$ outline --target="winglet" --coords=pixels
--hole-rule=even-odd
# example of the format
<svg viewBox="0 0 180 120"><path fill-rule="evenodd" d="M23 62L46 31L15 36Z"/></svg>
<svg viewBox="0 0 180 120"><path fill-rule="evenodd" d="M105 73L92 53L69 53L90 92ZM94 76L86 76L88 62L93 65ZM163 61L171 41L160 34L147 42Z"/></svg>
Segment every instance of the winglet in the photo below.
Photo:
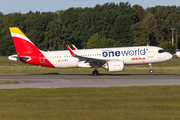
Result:
<svg viewBox="0 0 180 120"><path fill-rule="evenodd" d="M74 49L74 50L78 50L74 44L72 44L72 45Z"/></svg>
<svg viewBox="0 0 180 120"><path fill-rule="evenodd" d="M71 55L75 55L71 48L67 45L66 46L68 49Z"/></svg>

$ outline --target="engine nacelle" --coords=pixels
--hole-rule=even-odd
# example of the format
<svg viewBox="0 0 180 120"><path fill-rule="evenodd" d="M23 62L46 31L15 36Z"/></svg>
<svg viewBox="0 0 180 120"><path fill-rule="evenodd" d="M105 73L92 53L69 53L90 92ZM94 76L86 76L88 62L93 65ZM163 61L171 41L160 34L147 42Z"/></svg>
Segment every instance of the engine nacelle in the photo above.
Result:
<svg viewBox="0 0 180 120"><path fill-rule="evenodd" d="M110 72L113 72L124 71L124 62L122 61L113 61L109 62L103 67Z"/></svg>

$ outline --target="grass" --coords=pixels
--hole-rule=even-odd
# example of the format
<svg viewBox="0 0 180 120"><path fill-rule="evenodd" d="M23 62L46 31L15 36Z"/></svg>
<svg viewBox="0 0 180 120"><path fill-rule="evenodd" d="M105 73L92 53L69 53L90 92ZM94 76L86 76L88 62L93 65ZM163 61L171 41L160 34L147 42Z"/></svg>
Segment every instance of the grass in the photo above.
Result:
<svg viewBox="0 0 180 120"><path fill-rule="evenodd" d="M180 86L150 86L146 87L118 87L96 88L75 88L43 89L6 89L0 90L0 107L1 105L0 114L0 120L19 120L23 119L30 120L89 120L133 120L170 120L168 119L176 120L180 120Z"/></svg>
<svg viewBox="0 0 180 120"><path fill-rule="evenodd" d="M168 119L176 120L180 120L180 86L147 86L145 87L139 86L137 87L125 87L87 88L61 88L53 89L55 88L47 89L0 89L0 120L24 120L22 119L31 120L93 120L91 119L100 120L156 120L170 120ZM0 57L0 73L41 73L77 74L91 74L93 69L80 69L75 68L71 69L58 69L42 67L34 66L11 61L7 61L7 57ZM180 59L174 59L167 62L155 64L153 64L153 69L155 74L179 74L180 66ZM149 74L149 70L148 65L134 65L130 66L125 66L125 72L116 72L111 74ZM99 72L102 73L110 73L105 70L100 69Z"/></svg>
<svg viewBox="0 0 180 120"><path fill-rule="evenodd" d="M15 82L15 84L19 82L11 81L4 81L0 80L0 84L14 84Z"/></svg>
<svg viewBox="0 0 180 120"><path fill-rule="evenodd" d="M31 65L26 64L12 61L9 61L6 56L0 56L0 73L29 73L33 74L38 73L36 74L47 73L51 73L68 74L91 74L94 69L84 68L78 68L62 69L58 69L52 68L42 67ZM154 72L154 74L179 74L180 72L180 59L172 59L172 60L165 62L161 63L153 64L152 65ZM99 71L99 73L106 74L149 74L149 68L148 64L145 64L141 65L133 65L125 66L125 71L123 72L109 72L106 70L100 68Z"/></svg>

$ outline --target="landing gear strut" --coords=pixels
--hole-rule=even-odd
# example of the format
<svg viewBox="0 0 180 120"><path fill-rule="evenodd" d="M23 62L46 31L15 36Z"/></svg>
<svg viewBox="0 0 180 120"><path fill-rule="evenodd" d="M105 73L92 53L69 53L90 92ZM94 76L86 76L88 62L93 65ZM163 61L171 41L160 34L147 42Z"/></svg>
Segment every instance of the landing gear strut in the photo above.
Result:
<svg viewBox="0 0 180 120"><path fill-rule="evenodd" d="M149 64L150 71L149 71L152 75L153 72L151 63L149 63Z"/></svg>
<svg viewBox="0 0 180 120"><path fill-rule="evenodd" d="M96 76L97 74L98 76L98 70L96 69L91 73Z"/></svg>

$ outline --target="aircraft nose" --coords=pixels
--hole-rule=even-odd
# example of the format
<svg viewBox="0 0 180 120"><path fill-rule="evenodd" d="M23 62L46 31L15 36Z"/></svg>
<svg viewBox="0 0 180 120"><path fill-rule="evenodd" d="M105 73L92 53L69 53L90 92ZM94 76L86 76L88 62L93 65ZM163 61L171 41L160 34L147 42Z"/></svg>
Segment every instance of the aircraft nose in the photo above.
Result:
<svg viewBox="0 0 180 120"><path fill-rule="evenodd" d="M173 55L169 53L167 53L169 54L165 57L169 60L173 58Z"/></svg>

